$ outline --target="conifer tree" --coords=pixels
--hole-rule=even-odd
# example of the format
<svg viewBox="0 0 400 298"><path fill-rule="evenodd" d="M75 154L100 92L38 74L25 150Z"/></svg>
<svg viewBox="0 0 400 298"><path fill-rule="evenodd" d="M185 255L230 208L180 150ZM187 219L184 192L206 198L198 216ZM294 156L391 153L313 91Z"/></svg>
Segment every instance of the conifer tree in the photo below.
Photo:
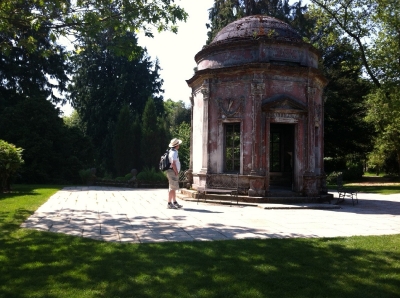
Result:
<svg viewBox="0 0 400 298"><path fill-rule="evenodd" d="M143 162L143 167L153 168L157 168L159 160L165 146L165 131L163 131L162 127L159 123L153 98L149 97L143 112L142 119L142 125L141 148L141 158Z"/></svg>
<svg viewBox="0 0 400 298"><path fill-rule="evenodd" d="M115 170L117 176L123 176L129 173L133 167L134 156L135 136L133 130L133 123L131 115L129 109L126 105L121 108L116 125L115 133L113 141L113 151Z"/></svg>

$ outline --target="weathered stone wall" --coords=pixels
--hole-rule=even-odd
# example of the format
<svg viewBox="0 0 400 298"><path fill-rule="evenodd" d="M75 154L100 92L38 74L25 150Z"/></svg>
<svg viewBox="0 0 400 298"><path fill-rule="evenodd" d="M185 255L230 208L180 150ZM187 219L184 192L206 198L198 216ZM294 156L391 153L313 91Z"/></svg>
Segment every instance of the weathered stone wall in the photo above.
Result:
<svg viewBox="0 0 400 298"><path fill-rule="evenodd" d="M241 134L240 157L240 167L241 183L247 184L249 196L262 196L268 192L271 175L269 166L270 124L292 124L294 137L293 168L293 191L300 192L307 196L314 196L324 184L321 180L324 176L323 165L323 111L322 92L326 82L317 68L318 62L318 54L315 49L295 38L296 42L282 40L256 39L239 39L225 40L220 36L216 42L200 51L195 58L198 64L198 69L193 78L187 81L192 90L193 115L191 156L193 168L193 187L205 185L206 173L224 173L224 124L229 123L240 123ZM285 27L276 19L277 26ZM292 36L294 32L289 32L287 36ZM262 22L264 17L257 16ZM235 33L233 28L229 36ZM272 18L265 17L268 22ZM245 26L245 20L240 24ZM249 20L254 22L254 17Z"/></svg>

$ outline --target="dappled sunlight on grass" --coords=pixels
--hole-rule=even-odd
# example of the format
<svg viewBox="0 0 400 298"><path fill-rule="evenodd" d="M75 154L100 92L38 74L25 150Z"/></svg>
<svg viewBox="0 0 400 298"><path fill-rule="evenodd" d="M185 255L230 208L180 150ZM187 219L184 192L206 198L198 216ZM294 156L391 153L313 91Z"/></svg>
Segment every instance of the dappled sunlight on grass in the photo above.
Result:
<svg viewBox="0 0 400 298"><path fill-rule="evenodd" d="M359 192L371 193L382 194L395 194L400 193L400 181L397 180L393 181L393 179L389 179L382 177L364 177L360 181L352 182L345 182L343 186L355 189ZM331 184L327 187L333 190L337 188L337 184Z"/></svg>
<svg viewBox="0 0 400 298"><path fill-rule="evenodd" d="M105 242L55 233L43 232L19 228L20 223L37 207L26 207L43 204L39 200L34 204L21 200L15 208L4 208L8 201L4 200L0 202L1 217L0 226L8 228L0 234L0 297L222 297L400 297L400 235L363 237L307 239L282 239L158 243L144 244L124 244Z"/></svg>

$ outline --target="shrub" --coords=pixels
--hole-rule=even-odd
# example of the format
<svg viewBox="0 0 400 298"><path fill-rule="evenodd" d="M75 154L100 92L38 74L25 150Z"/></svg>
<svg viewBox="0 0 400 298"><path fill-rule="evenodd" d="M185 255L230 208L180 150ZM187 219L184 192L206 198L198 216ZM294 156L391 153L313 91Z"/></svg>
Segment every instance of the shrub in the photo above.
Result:
<svg viewBox="0 0 400 298"><path fill-rule="evenodd" d="M127 181L133 178L133 174L129 173L130 174L126 174L125 177L125 178Z"/></svg>
<svg viewBox="0 0 400 298"><path fill-rule="evenodd" d="M12 175L17 171L24 162L22 158L22 154L23 148L18 148L14 145L6 142L4 140L0 140L0 192L4 189L8 189L10 181L9 180Z"/></svg>
<svg viewBox="0 0 400 298"><path fill-rule="evenodd" d="M343 180L346 181L352 181L361 179L364 173L362 163L347 163L347 167L345 171L343 171Z"/></svg>
<svg viewBox="0 0 400 298"><path fill-rule="evenodd" d="M137 175L137 180L140 181L160 182L167 182L168 180L165 174L164 173L154 169L154 167L150 169L146 167Z"/></svg>
<svg viewBox="0 0 400 298"><path fill-rule="evenodd" d="M92 185L96 179L96 169L94 168L88 168L90 169L81 170L80 169L79 174L82 180L83 184L88 185Z"/></svg>
<svg viewBox="0 0 400 298"><path fill-rule="evenodd" d="M326 181L328 185L336 185L337 183L337 178L338 176L344 174L341 172L337 172L335 171L331 173L327 176Z"/></svg>
<svg viewBox="0 0 400 298"><path fill-rule="evenodd" d="M133 175L129 173L129 174L126 175L122 177L116 177L115 180L118 181L129 181L133 176Z"/></svg>

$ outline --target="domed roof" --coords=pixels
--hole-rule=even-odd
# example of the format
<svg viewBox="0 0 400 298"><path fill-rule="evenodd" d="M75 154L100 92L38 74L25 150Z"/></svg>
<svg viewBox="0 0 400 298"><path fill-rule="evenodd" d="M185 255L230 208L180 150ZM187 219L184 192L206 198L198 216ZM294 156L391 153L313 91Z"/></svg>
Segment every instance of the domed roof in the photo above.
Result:
<svg viewBox="0 0 400 298"><path fill-rule="evenodd" d="M220 31L218 33L210 45L214 44L243 39L255 39L262 38L295 42L301 42L302 40L301 36L289 25L282 21L272 17L264 15L252 15L240 19L229 24Z"/></svg>

